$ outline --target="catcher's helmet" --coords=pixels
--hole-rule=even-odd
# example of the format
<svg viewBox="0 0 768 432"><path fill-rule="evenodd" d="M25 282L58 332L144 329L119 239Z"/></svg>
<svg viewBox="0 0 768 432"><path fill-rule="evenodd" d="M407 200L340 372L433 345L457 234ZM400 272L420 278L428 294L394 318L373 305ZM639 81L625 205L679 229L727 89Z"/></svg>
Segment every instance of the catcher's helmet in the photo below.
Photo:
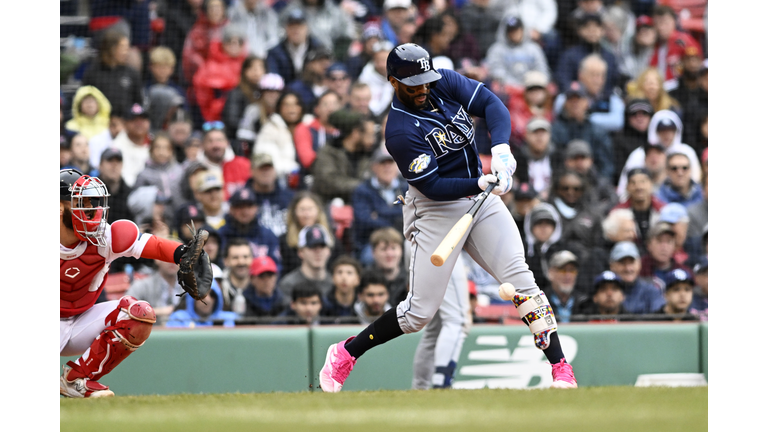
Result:
<svg viewBox="0 0 768 432"><path fill-rule="evenodd" d="M60 200L65 201L71 201L71 196L72 187L75 183L82 175L82 173L75 169L61 169L60 172Z"/></svg>
<svg viewBox="0 0 768 432"><path fill-rule="evenodd" d="M427 51L419 45L411 43L406 43L395 47L390 53L387 59L387 74L405 85L412 86L422 85L436 81L442 78L441 74L434 70L432 59Z"/></svg>

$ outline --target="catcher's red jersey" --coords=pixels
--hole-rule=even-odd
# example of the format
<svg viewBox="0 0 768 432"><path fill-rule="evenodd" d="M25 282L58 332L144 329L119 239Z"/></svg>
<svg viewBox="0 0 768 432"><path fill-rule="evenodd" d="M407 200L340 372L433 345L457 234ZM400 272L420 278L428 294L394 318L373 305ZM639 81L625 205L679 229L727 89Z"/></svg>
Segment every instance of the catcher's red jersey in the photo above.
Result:
<svg viewBox="0 0 768 432"><path fill-rule="evenodd" d="M93 306L98 298L103 288L111 262L120 257L127 256L139 258L151 235L140 235L139 230L135 223L127 220L120 220L107 227L106 233L107 239L107 246L99 247L83 241L71 249L60 244L60 317L64 318L80 314Z"/></svg>

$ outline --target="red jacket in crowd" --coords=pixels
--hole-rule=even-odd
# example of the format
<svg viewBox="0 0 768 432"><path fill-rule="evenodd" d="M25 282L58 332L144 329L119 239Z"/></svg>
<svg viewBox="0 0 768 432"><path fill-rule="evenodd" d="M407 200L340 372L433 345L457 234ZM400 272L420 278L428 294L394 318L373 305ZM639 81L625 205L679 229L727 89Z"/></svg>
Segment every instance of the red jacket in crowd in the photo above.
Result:
<svg viewBox="0 0 768 432"><path fill-rule="evenodd" d="M236 57L230 57L224 52L220 40L211 44L208 58L194 76L193 85L196 102L199 106L203 117L205 121L212 121L219 120L229 91L236 87L239 83L242 64L247 54L245 49L241 50L241 54Z"/></svg>

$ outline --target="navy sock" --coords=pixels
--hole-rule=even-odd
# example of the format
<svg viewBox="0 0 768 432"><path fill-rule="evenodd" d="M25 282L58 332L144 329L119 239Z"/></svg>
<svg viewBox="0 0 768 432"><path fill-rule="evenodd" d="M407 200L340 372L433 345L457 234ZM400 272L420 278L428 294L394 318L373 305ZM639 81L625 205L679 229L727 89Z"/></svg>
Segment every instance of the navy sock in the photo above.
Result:
<svg viewBox="0 0 768 432"><path fill-rule="evenodd" d="M565 359L561 346L557 332L552 332L550 335L550 343L548 348L543 351L547 358L550 364L559 363L561 359Z"/></svg>
<svg viewBox="0 0 768 432"><path fill-rule="evenodd" d="M370 349L378 345L382 344L403 334L404 334L398 323L396 313L396 308L393 307L387 311L380 317L367 327L353 339L344 346L351 356L357 359Z"/></svg>

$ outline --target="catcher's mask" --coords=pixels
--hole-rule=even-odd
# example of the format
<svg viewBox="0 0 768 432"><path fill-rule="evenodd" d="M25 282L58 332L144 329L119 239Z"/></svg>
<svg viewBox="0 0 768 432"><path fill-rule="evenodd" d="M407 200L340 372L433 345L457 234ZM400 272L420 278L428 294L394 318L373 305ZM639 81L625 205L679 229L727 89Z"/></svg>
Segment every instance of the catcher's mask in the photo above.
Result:
<svg viewBox="0 0 768 432"><path fill-rule="evenodd" d="M97 246L106 246L106 232L109 194L105 185L99 178L83 175L71 186L71 209L74 232L78 238Z"/></svg>

